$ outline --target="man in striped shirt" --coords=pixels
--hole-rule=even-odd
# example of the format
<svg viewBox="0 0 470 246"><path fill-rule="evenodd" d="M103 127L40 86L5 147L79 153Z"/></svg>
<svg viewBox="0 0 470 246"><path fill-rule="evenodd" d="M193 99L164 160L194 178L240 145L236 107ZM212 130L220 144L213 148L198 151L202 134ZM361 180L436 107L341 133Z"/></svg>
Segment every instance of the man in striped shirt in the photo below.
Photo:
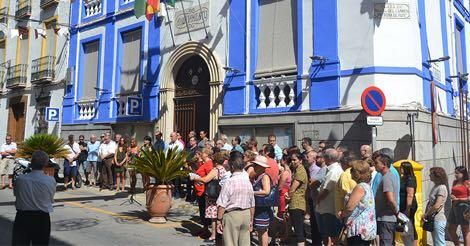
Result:
<svg viewBox="0 0 470 246"><path fill-rule="evenodd" d="M243 159L243 154L237 151L233 151L230 155L229 165L232 173L232 177L226 181L222 188L221 192L217 201L218 208L217 221L217 228L219 233L223 233L223 237L225 245L250 245L250 231L252 231L253 225L252 223L254 214L255 201L253 188L247 174L243 170L244 166Z"/></svg>

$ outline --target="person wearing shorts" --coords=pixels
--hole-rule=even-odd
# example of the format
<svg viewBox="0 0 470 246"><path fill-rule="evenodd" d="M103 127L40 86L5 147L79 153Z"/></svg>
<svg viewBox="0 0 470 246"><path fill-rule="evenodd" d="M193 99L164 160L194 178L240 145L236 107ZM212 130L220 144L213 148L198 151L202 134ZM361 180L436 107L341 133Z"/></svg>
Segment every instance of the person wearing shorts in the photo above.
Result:
<svg viewBox="0 0 470 246"><path fill-rule="evenodd" d="M12 189L13 188L12 183L13 171L15 163L14 161L14 157L16 153L17 149L17 147L16 143L12 142L12 136L8 134L6 137L6 143L0 146L0 175L2 179L2 184L1 189L5 189L7 186L5 182L6 177L8 177L9 181L8 189Z"/></svg>
<svg viewBox="0 0 470 246"><path fill-rule="evenodd" d="M69 179L71 179L72 190L73 189L75 189L75 185L77 174L78 174L77 159L80 153L80 148L78 144L74 140L74 135L69 135L68 138L68 143L64 146L68 151L68 153L64 161L64 182L65 190L67 190L69 183Z"/></svg>

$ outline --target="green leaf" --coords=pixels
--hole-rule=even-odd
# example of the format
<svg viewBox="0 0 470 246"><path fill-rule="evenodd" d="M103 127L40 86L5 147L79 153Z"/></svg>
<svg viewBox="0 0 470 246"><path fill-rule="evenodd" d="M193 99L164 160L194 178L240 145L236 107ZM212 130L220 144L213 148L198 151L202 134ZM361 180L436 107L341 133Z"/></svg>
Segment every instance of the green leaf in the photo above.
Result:
<svg viewBox="0 0 470 246"><path fill-rule="evenodd" d="M16 156L22 158L31 159L33 152L37 150L41 150L48 154L49 158L65 158L69 151L64 147L64 141L60 138L54 135L44 134L37 134L30 137L23 142L19 144L18 149Z"/></svg>
<svg viewBox="0 0 470 246"><path fill-rule="evenodd" d="M186 164L186 159L188 155L186 152L179 152L175 149L168 150L167 152L161 150L157 151L152 148L148 149L142 149L140 156L136 156L135 159L134 164L129 166L138 172L155 178L157 185L163 184L167 185L173 180L179 178L188 176L188 171L183 170Z"/></svg>

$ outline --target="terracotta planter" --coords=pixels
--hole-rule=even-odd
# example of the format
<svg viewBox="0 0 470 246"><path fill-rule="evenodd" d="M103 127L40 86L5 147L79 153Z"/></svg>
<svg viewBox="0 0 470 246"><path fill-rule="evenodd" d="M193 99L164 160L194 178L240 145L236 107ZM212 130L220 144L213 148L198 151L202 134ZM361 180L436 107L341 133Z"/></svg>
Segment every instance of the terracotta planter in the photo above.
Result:
<svg viewBox="0 0 470 246"><path fill-rule="evenodd" d="M45 174L49 176L54 177L55 169L54 167L44 167L43 170Z"/></svg>
<svg viewBox="0 0 470 246"><path fill-rule="evenodd" d="M166 217L171 207L172 197L172 187L169 185L159 185L157 186L153 185L149 185L146 194L146 207L148 212L152 218L148 222L155 223L166 223Z"/></svg>

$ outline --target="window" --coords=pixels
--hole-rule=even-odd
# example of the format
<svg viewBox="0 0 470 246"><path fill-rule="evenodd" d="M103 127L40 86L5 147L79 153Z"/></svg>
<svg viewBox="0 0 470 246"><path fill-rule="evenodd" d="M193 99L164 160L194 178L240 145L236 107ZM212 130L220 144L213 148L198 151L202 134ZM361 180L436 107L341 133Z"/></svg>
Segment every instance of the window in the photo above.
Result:
<svg viewBox="0 0 470 246"><path fill-rule="evenodd" d="M141 29L130 31L122 34L122 53L120 81L120 94L128 94L138 92L140 88L140 71L141 49Z"/></svg>
<svg viewBox="0 0 470 246"><path fill-rule="evenodd" d="M16 64L28 64L29 46L29 30L21 34L21 38L17 37L21 40L19 40L20 48L19 55L19 59Z"/></svg>
<svg viewBox="0 0 470 246"><path fill-rule="evenodd" d="M5 40L1 41L0 42L0 64L3 64L5 61L6 53L5 44L6 46Z"/></svg>
<svg viewBox="0 0 470 246"><path fill-rule="evenodd" d="M255 74L257 78L268 76L279 75L295 74L297 69L296 59L296 55L297 46L296 42L297 26L296 0L259 0L259 27L257 63Z"/></svg>
<svg viewBox="0 0 470 246"><path fill-rule="evenodd" d="M83 72L83 79L82 98L87 99L92 99L96 98L96 92L95 87L97 87L98 76L99 56L99 41L93 41L84 45L84 62L82 63L84 67Z"/></svg>
<svg viewBox="0 0 470 246"><path fill-rule="evenodd" d="M50 97L42 97L37 101L36 110L36 119L35 130L35 134L47 134L48 132L48 122L46 121L45 114L46 108L49 107Z"/></svg>
<svg viewBox="0 0 470 246"><path fill-rule="evenodd" d="M45 47L43 46L45 49L45 53L44 51L45 56L55 56L56 54L56 34L54 28L56 28L56 20L52 21L45 24L46 30L46 38L42 40L45 42Z"/></svg>
<svg viewBox="0 0 470 246"><path fill-rule="evenodd" d="M458 25L456 27L455 41L456 45L456 58L457 68L457 72L462 73L466 72L463 64L463 49L462 45L463 35L463 28Z"/></svg>

